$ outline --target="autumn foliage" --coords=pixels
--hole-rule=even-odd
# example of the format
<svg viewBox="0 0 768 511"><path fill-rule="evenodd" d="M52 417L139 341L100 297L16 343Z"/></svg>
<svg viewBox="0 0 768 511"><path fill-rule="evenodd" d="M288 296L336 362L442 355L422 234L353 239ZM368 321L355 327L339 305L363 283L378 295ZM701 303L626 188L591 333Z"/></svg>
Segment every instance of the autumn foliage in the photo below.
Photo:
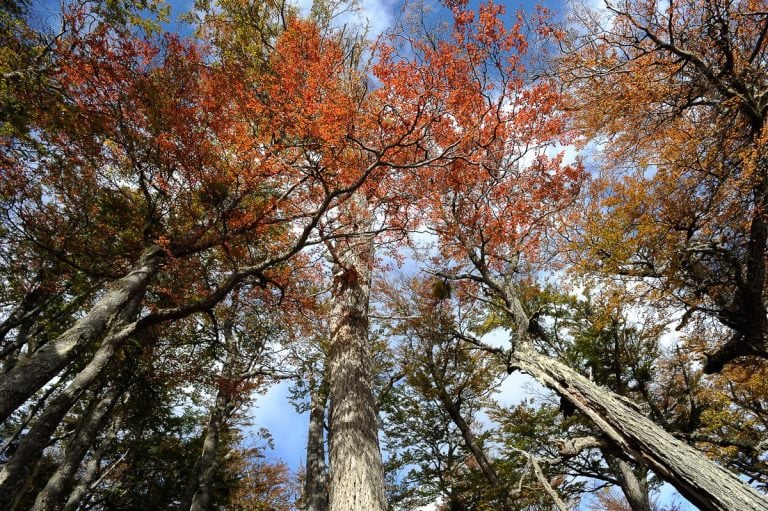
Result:
<svg viewBox="0 0 768 511"><path fill-rule="evenodd" d="M437 502L445 509L569 508L588 490L604 509L664 509L652 497L662 477L702 509L728 510L733 498L749 508L768 509L765 498L767 312L768 156L766 152L768 3L764 0L606 1L603 10L574 5L563 18L542 8L511 12L496 2L446 1L436 7L409 3L386 33L370 35L357 22L361 4L332 0L316 0L306 11L285 1L198 0L178 31L169 28L169 7L159 0L65 1L53 27L44 27L34 2L15 0L0 5L0 463L0 509L293 509L347 511L358 500L404 510ZM272 385L285 380L298 410L312 410L306 482L281 461L268 459L270 435L262 430L258 449L244 448L254 405ZM510 404L495 400L507 374L523 372L542 383L537 398Z"/></svg>

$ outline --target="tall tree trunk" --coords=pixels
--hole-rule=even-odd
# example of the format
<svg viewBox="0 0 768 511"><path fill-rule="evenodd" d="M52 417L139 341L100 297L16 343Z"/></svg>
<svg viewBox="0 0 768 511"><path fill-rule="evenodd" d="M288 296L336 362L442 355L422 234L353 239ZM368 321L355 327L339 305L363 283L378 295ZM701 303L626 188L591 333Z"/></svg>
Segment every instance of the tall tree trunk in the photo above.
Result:
<svg viewBox="0 0 768 511"><path fill-rule="evenodd" d="M328 511L328 476L325 455L324 428L328 389L324 371L320 377L320 381L316 381L314 373L310 377L310 411L307 446L306 475L304 490L304 494L306 505L306 511Z"/></svg>
<svg viewBox="0 0 768 511"><path fill-rule="evenodd" d="M196 483L190 505L190 511L207 511L209 507L212 486L216 470L218 466L218 458L220 449L221 435L233 410L232 382L234 361L230 350L234 349L233 342L231 338L233 334L231 324L227 324L225 328L225 335L227 339L227 350L213 408L210 415L200 457L197 466L197 474Z"/></svg>
<svg viewBox="0 0 768 511"><path fill-rule="evenodd" d="M111 422L109 428L100 442L97 448L87 463L84 472L70 493L63 507L62 511L75 511L86 496L99 475L101 471L101 462L106 450L115 442L123 418L123 414L118 414Z"/></svg>
<svg viewBox="0 0 768 511"><path fill-rule="evenodd" d="M163 256L162 248L153 245L145 251L132 271L118 281L93 307L86 316L76 321L72 327L52 341L44 345L33 354L19 361L0 381L0 423L4 422L8 416L61 371L64 367L76 357L79 350L102 337L107 332L117 316L137 297L142 297L149 282L158 270Z"/></svg>
<svg viewBox="0 0 768 511"><path fill-rule="evenodd" d="M220 449L221 434L226 425L226 421L231 413L231 398L219 389L217 394L213 410L210 416L197 470L197 482L190 506L190 511L207 511L209 507L212 486L216 470L218 466L218 457Z"/></svg>
<svg viewBox="0 0 768 511"><path fill-rule="evenodd" d="M620 458L603 449L603 455L611 471L615 476L624 495L633 511L652 511L651 507L648 482L647 477L648 469L641 465L642 476L639 476L628 461Z"/></svg>
<svg viewBox="0 0 768 511"><path fill-rule="evenodd" d="M51 511L60 506L67 491L83 459L94 443L99 431L107 421L122 391L119 386L113 386L92 408L88 414L84 416L78 429L67 446L62 461L43 489L38 495L33 506L32 511Z"/></svg>
<svg viewBox="0 0 768 511"><path fill-rule="evenodd" d="M349 237L340 239L334 248L335 256L332 296L330 352L328 357L330 412L329 426L330 470L329 511L383 511L387 509L384 487L384 473L378 439L379 420L376 401L372 387L372 373L368 337L369 320L368 315L371 273L373 261L373 240L369 233L370 223L363 199L359 198L354 204L358 212L351 215Z"/></svg>
<svg viewBox="0 0 768 511"><path fill-rule="evenodd" d="M64 417L81 396L106 369L121 343L119 339L107 335L89 363L79 372L64 390L50 401L40 416L20 443L16 451L0 471L0 509L12 510L16 498L37 464L54 433ZM141 295L134 295L127 305L118 312L113 330L117 330L134 316L141 300Z"/></svg>
<svg viewBox="0 0 768 511"><path fill-rule="evenodd" d="M622 450L646 465L671 484L686 498L701 509L709 511L731 511L735 510L768 511L768 501L759 493L727 470L709 460L700 452L675 438L640 412L627 400L592 382L564 364L534 352L531 348L522 345L511 356L510 367L522 370L564 397L593 421L596 426Z"/></svg>
<svg viewBox="0 0 768 511"><path fill-rule="evenodd" d="M477 463L486 480L497 495L501 510L510 511L515 510L515 505L511 498L508 490L505 485L501 480L480 446L470 426L464 419L459 409L452 400L444 388L438 383L438 395L440 400L451 419L460 431L466 447L472 455Z"/></svg>
<svg viewBox="0 0 768 511"><path fill-rule="evenodd" d="M620 449L648 467L676 488L685 498L705 511L726 511L735 510L768 511L768 499L730 472L706 458L702 453L677 439L640 412L632 401L598 385L564 364L535 352L532 345L532 336L547 337L546 333L536 321L528 316L513 283L514 274L495 277L483 260L470 251L466 254L480 273L482 279L504 302L503 306L515 324L513 348L504 354L509 370L518 369L529 374L540 383L554 390L592 420L596 427Z"/></svg>

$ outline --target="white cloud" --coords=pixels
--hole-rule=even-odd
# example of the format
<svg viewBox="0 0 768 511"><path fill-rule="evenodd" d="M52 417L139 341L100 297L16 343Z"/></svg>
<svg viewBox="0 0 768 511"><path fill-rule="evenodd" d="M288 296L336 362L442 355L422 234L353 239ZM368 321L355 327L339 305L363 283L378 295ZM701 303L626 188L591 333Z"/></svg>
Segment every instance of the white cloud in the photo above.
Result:
<svg viewBox="0 0 768 511"><path fill-rule="evenodd" d="M519 404L526 399L533 397L535 398L549 391L530 376L519 371L516 371L504 379L497 389L495 399L503 406L511 407Z"/></svg>
<svg viewBox="0 0 768 511"><path fill-rule="evenodd" d="M500 405L510 407L519 404L524 400L532 397L536 398L548 392L543 386L538 383L530 376L519 371L517 371L504 378L495 391L494 398L498 401ZM482 341L491 346L506 349L510 348L510 332L503 328L496 328L482 337Z"/></svg>
<svg viewBox="0 0 768 511"><path fill-rule="evenodd" d="M371 39L375 38L392 26L393 22L393 12L397 3L393 0L358 0L354 8L354 12L345 12L337 17L334 24L338 28L343 27L345 25L361 29L368 29L367 37ZM304 15L308 14L313 4L313 0L297 0L295 3ZM343 11L346 5L353 3L350 2L339 3L339 10Z"/></svg>

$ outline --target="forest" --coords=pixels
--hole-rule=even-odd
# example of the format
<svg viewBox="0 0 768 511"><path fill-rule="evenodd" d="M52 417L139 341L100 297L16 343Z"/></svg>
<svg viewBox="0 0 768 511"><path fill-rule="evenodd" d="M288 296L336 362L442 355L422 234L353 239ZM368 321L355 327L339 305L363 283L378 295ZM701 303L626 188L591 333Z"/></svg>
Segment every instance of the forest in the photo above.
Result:
<svg viewBox="0 0 768 511"><path fill-rule="evenodd" d="M768 511L768 0L584 0L540 6L494 0L389 1L357 0L196 0L187 3L158 0L3 0L0 8L0 510L377 511ZM254 411L274 388L286 388L294 414L276 420L301 422L302 462L275 456L273 436Z"/></svg>

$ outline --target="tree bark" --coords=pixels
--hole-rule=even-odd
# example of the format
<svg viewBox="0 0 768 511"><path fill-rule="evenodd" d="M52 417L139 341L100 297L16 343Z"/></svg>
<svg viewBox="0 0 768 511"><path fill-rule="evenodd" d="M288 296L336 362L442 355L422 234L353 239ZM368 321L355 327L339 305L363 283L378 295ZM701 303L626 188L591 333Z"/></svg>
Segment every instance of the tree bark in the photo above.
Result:
<svg viewBox="0 0 768 511"><path fill-rule="evenodd" d="M67 446L63 460L49 480L44 488L38 495L31 511L51 511L59 507L83 459L93 444L100 430L107 421L122 391L121 387L113 386L83 419L76 433Z"/></svg>
<svg viewBox="0 0 768 511"><path fill-rule="evenodd" d="M709 460L700 452L675 438L632 406L631 402L592 382L564 364L539 354L527 347L522 347L511 354L510 367L522 370L564 397L591 419L597 427L623 451L645 464L673 486L686 498L701 509L707 511L759 510L768 511L768 500L754 489L740 480L735 475Z"/></svg>
<svg viewBox="0 0 768 511"><path fill-rule="evenodd" d="M507 511L511 511L515 509L515 505L510 496L508 490L485 455L484 451L479 446L469 424L465 421L458 408L453 402L443 387L438 387L438 395L440 400L451 419L460 431L465 444L477 463L486 479L498 496L499 502L502 510Z"/></svg>
<svg viewBox="0 0 768 511"><path fill-rule="evenodd" d="M29 478L58 426L69 410L93 382L104 372L121 343L121 339L107 335L91 360L74 378L64 390L50 401L38 419L21 441L19 446L0 472L0 509L12 510L15 506L14 502L19 492ZM141 300L141 294L135 294L117 314L112 330L118 330L120 326L134 316Z"/></svg>
<svg viewBox="0 0 768 511"><path fill-rule="evenodd" d="M552 389L590 418L598 429L620 449L648 467L676 488L685 498L705 511L723 511L747 509L757 511L768 511L768 500L756 490L725 469L709 460L700 452L677 439L640 412L630 400L596 384L560 362L535 352L531 340L535 336L543 337L547 335L537 322L527 315L513 283L513 273L497 277L492 274L485 261L469 250L467 255L480 274L479 279L504 301L504 309L515 324L513 348L508 351L488 348L506 357L509 371L518 369L529 374L540 383Z"/></svg>
<svg viewBox="0 0 768 511"><path fill-rule="evenodd" d="M307 446L306 475L304 490L304 497L306 504L306 511L328 511L328 476L325 455L324 428L328 389L324 371L318 383L313 373L310 377L310 411Z"/></svg>
<svg viewBox="0 0 768 511"><path fill-rule="evenodd" d="M82 477L79 479L70 493L63 507L62 511L74 511L84 499L91 488L92 483L97 479L101 470L101 461L105 452L112 444L116 439L123 418L123 414L118 414L111 422L110 426L99 445L86 465Z"/></svg>
<svg viewBox="0 0 768 511"><path fill-rule="evenodd" d="M628 461L617 457L604 449L602 453L609 467L616 478L623 493L633 511L652 511L650 500L647 476L648 470L642 466L643 476L639 477Z"/></svg>
<svg viewBox="0 0 768 511"><path fill-rule="evenodd" d="M384 475L378 439L379 420L372 385L371 357L369 352L368 333L369 324L368 315L371 273L373 261L373 239L368 233L371 221L359 218L368 214L361 198L354 202L363 213L353 214L349 236L339 240L334 248L336 261L332 285L331 337L328 360L329 378L330 418L329 422L330 470L329 507L330 511L385 511L387 507L384 490Z"/></svg>
<svg viewBox="0 0 768 511"><path fill-rule="evenodd" d="M44 293L41 285L44 279L40 272L35 280L35 285L33 289L26 293L20 302L8 316L7 318L0 323L0 344L3 348L0 352L0 358L4 357L8 351L5 341L5 337L12 329L17 328L25 322L33 318L40 310L45 293Z"/></svg>
<svg viewBox="0 0 768 511"><path fill-rule="evenodd" d="M221 434L231 410L231 401L223 392L218 391L214 407L208 422L208 425L198 466L198 475L196 488L190 506L190 511L207 511L209 507L212 486L216 469L218 465L218 457L220 446Z"/></svg>
<svg viewBox="0 0 768 511"><path fill-rule="evenodd" d="M209 507L212 486L216 470L218 466L218 458L220 447L221 435L233 410L233 397L229 385L232 381L233 372L232 368L233 360L229 350L233 348L231 342L227 342L227 351L213 408L209 420L197 469L197 479L190 505L190 511L207 511ZM227 336L232 336L231 325L224 334Z"/></svg>
<svg viewBox="0 0 768 511"><path fill-rule="evenodd" d="M96 303L86 316L77 321L73 326L54 340L44 345L32 355L21 360L0 380L0 423L4 422L8 416L61 371L64 367L76 357L79 350L102 337L123 309L137 297L142 296L149 282L158 270L164 253L159 246L153 246L145 250L136 266L127 275L116 282L114 286Z"/></svg>

